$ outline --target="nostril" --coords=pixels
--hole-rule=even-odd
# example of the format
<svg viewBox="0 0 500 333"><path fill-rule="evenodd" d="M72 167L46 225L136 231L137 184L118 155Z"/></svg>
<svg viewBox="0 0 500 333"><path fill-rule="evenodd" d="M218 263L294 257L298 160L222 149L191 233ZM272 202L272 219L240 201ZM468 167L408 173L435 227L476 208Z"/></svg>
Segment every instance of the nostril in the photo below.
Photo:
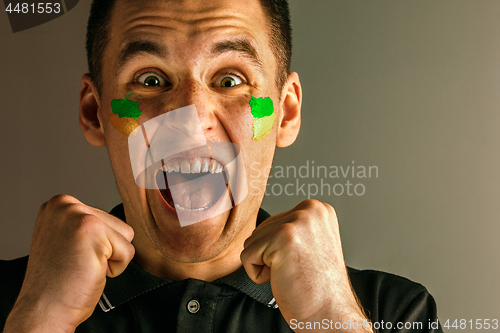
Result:
<svg viewBox="0 0 500 333"><path fill-rule="evenodd" d="M210 111L206 111L202 110L201 113L199 110L198 114L199 120L202 128L204 132L206 132L210 130L214 130L217 126L218 122L218 120L214 112Z"/></svg>

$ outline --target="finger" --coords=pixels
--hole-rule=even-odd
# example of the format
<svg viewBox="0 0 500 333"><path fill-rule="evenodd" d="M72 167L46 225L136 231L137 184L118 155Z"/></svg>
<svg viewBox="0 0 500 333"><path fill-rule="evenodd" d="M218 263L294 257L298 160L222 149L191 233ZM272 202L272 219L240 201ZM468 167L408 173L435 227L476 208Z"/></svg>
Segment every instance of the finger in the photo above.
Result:
<svg viewBox="0 0 500 333"><path fill-rule="evenodd" d="M249 277L256 283L263 283L270 280L271 267L275 267L272 265L277 265L278 256L280 248L279 244L280 240L275 238L275 233L268 233L268 234L255 241L243 250L240 256L243 265Z"/></svg>
<svg viewBox="0 0 500 333"><path fill-rule="evenodd" d="M264 242L259 242L259 246L255 246L255 242L249 246L245 246L245 248L240 255L240 259L248 275L254 282L258 283L258 278L265 265L263 259L263 255L265 247L265 244L260 244Z"/></svg>
<svg viewBox="0 0 500 333"><path fill-rule="evenodd" d="M265 225L261 225L253 231L252 235L245 240L244 244L244 248L250 247L253 243L258 241L266 237L270 234L274 233L276 228L285 223L290 223L295 221L298 219L298 215L295 210L294 212L288 211L289 212L279 214L271 217L267 220L265 220L269 222Z"/></svg>
<svg viewBox="0 0 500 333"><path fill-rule="evenodd" d="M126 268L134 256L135 252L135 249L128 239L126 239L123 235L107 225L105 225L105 236L111 249L111 254L107 258L107 264L108 266L106 275L110 277L115 277L121 274Z"/></svg>
<svg viewBox="0 0 500 333"><path fill-rule="evenodd" d="M307 200L301 202L290 210L271 216L262 222L254 231L254 233L260 232L273 227L273 225L276 225L278 221L281 221L277 224L292 222L299 219L300 214L296 213L300 211L306 210L308 205L310 205L309 201ZM333 207L327 204L320 202L326 207L327 211L329 208L334 211ZM285 219L284 222L280 220Z"/></svg>
<svg viewBox="0 0 500 333"><path fill-rule="evenodd" d="M76 198L72 196L64 194L59 194L50 199L47 203L43 204L40 209L39 213L51 208L58 209L66 209L70 208L69 212L79 212L97 216L102 221L112 228L123 235L127 240L132 241L134 234L133 229L127 224L121 220L99 209L86 205Z"/></svg>
<svg viewBox="0 0 500 333"><path fill-rule="evenodd" d="M243 250L240 256L241 261L248 276L255 282L259 284L269 281L271 276L271 271L272 259L270 263L265 263L266 251L269 247L267 242L263 240L255 243L251 246Z"/></svg>
<svg viewBox="0 0 500 333"><path fill-rule="evenodd" d="M271 269L269 266L265 265L266 266L260 266L262 267L260 272L257 276L255 282L259 284L266 283L264 282L270 281L271 277Z"/></svg>
<svg viewBox="0 0 500 333"><path fill-rule="evenodd" d="M134 231L132 227L123 221L114 216L99 209L91 207L89 207L94 215L104 222L110 227L120 234L129 242L133 241L134 235Z"/></svg>
<svg viewBox="0 0 500 333"><path fill-rule="evenodd" d="M270 273L271 271L270 267L266 265L261 266L253 265L244 265L244 268L251 280L258 284L261 284L270 281L271 275Z"/></svg>
<svg viewBox="0 0 500 333"><path fill-rule="evenodd" d="M296 210L297 207L295 207L291 209L290 210L273 215L269 217L260 223L256 228L257 229L255 230L264 228L271 224L273 224L273 222L286 216L295 210Z"/></svg>

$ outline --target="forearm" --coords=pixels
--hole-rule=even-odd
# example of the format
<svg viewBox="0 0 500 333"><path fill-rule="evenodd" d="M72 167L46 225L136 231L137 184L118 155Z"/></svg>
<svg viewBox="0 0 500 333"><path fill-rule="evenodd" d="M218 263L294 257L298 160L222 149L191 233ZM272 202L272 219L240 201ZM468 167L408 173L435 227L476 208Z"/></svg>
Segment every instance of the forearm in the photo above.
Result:
<svg viewBox="0 0 500 333"><path fill-rule="evenodd" d="M291 329L296 333L330 332L341 333L374 333L370 320L364 315L364 311L359 307L355 308L347 309L340 307L334 307L336 308L326 309L318 313L311 317L301 320L292 319L289 324Z"/></svg>
<svg viewBox="0 0 500 333"><path fill-rule="evenodd" d="M290 328L296 333L303 333L324 332L347 333L374 333L370 321L365 319L357 318L333 320L326 317L321 319L309 321L304 321L292 320L290 323Z"/></svg>
<svg viewBox="0 0 500 333"><path fill-rule="evenodd" d="M75 329L74 325L67 324L62 320L63 312L59 312L59 316L53 314L51 310L53 307L43 303L45 302L32 300L34 299L19 298L16 302L6 321L3 333L29 333L33 332L40 333L72 333Z"/></svg>

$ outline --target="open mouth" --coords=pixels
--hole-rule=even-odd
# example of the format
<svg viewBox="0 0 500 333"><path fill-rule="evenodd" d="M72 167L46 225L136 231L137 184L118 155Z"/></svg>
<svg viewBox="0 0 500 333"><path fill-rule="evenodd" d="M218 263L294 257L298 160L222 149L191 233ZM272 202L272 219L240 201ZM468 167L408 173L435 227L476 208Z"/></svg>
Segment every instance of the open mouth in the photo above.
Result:
<svg viewBox="0 0 500 333"><path fill-rule="evenodd" d="M157 171L156 180L160 193L167 204L177 211L196 212L207 210L219 201L227 188L227 172L222 164L215 160L207 158L176 158L163 163L162 168ZM166 189L161 189L164 187L159 184L166 184Z"/></svg>

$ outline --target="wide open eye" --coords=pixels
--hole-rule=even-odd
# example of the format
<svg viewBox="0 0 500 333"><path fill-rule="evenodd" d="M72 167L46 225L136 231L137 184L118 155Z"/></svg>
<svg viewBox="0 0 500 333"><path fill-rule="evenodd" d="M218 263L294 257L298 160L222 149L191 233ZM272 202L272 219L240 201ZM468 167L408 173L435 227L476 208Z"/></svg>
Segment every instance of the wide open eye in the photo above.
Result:
<svg viewBox="0 0 500 333"><path fill-rule="evenodd" d="M167 86L167 81L160 75L154 72L146 72L137 77L136 81L141 84L148 87L162 87Z"/></svg>
<svg viewBox="0 0 500 333"><path fill-rule="evenodd" d="M220 88L218 87L225 88L229 88L237 86L244 83L244 81L238 76L234 74L227 73L218 77L214 83L215 87Z"/></svg>

